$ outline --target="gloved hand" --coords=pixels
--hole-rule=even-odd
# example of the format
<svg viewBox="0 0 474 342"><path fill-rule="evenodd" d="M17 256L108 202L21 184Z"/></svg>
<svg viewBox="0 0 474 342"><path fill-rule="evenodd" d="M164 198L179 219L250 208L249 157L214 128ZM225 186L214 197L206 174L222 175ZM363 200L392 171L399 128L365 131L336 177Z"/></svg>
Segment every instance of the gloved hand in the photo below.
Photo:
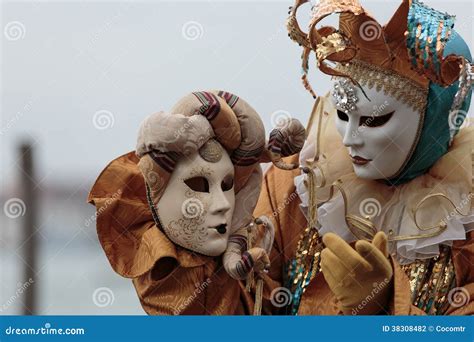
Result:
<svg viewBox="0 0 474 342"><path fill-rule="evenodd" d="M323 241L326 247L321 254L321 266L323 274L330 288L340 303L342 312L347 315L366 315L377 314L381 311L386 310L389 302L392 284L393 270L388 258L387 235L382 232L378 232L371 243L364 240L357 241L354 249L340 237L332 233L328 233L323 236Z"/></svg>
<svg viewBox="0 0 474 342"><path fill-rule="evenodd" d="M242 252L242 245L234 240L239 235L235 234L229 241L227 249L223 256L223 260L224 266L228 274L233 278L239 280L245 279L252 269L258 274L270 268L270 261L268 255L264 249L259 247L255 247ZM242 235L240 239L245 239Z"/></svg>
<svg viewBox="0 0 474 342"><path fill-rule="evenodd" d="M245 279L252 269L258 274L267 271L270 267L270 261L269 256L274 237L274 227L271 221L267 217L263 216L258 218L264 229L261 234L257 233L257 245L247 250L248 243L246 238L247 232L247 228L243 227L230 236L227 248L223 256L223 264L228 274L233 278L239 280ZM252 241L251 245L254 245L254 241Z"/></svg>
<svg viewBox="0 0 474 342"><path fill-rule="evenodd" d="M258 274L268 270L270 267L270 260L268 255L264 249L259 247L254 247L243 253L245 255L247 252L249 256L250 255L253 261L253 270Z"/></svg>

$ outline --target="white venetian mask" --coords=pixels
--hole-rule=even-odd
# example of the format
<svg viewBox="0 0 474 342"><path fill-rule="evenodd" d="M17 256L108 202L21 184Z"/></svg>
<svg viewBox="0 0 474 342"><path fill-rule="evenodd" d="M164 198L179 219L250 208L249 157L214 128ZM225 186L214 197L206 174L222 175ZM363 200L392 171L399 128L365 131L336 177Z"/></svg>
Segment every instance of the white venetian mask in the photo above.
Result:
<svg viewBox="0 0 474 342"><path fill-rule="evenodd" d="M203 146L201 150L179 160L173 172L165 190L157 206L158 215L166 235L175 243L190 250L209 256L217 256L223 253L227 246L230 229L235 204L234 183L234 167L227 153L217 141L211 140Z"/></svg>
<svg viewBox="0 0 474 342"><path fill-rule="evenodd" d="M334 85L333 97L334 104L337 110L336 123L337 130L343 139L343 143L347 148L352 159L355 172L358 177L368 179L390 179L396 176L401 171L408 161L415 146L419 129L423 122L419 113L403 102L385 94L383 90L378 91L374 88L363 87L369 99L365 97L362 91L350 81L338 79Z"/></svg>

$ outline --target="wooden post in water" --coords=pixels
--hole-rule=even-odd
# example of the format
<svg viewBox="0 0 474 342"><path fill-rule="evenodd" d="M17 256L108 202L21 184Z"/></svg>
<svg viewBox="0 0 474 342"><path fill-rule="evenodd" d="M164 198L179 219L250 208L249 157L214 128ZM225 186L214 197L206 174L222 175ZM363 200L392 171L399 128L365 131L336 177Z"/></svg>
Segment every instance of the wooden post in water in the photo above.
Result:
<svg viewBox="0 0 474 342"><path fill-rule="evenodd" d="M24 304L23 315L35 315L37 312L36 305L37 307L36 294L37 284L35 275L37 266L37 237L35 231L37 224L37 201L34 169L33 146L29 143L23 143L19 148L21 163L21 183L22 199L25 204L25 214L23 218L23 249L21 252L25 261L24 268L24 273L22 283L23 288L28 282L28 286L23 292Z"/></svg>

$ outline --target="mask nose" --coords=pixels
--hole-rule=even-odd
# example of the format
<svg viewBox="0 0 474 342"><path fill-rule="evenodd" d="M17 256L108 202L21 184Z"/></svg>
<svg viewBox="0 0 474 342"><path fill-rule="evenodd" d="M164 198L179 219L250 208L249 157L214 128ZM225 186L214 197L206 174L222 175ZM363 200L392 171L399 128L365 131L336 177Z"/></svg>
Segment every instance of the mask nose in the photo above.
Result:
<svg viewBox="0 0 474 342"><path fill-rule="evenodd" d="M231 205L229 201L227 199L223 191L221 190L211 193L212 199L212 203L209 210L212 215L224 215L231 209Z"/></svg>
<svg viewBox="0 0 474 342"><path fill-rule="evenodd" d="M359 147L363 145L363 140L361 136L361 127L363 126L359 126L359 121L352 117L348 121L345 133L343 139L343 144L347 147Z"/></svg>

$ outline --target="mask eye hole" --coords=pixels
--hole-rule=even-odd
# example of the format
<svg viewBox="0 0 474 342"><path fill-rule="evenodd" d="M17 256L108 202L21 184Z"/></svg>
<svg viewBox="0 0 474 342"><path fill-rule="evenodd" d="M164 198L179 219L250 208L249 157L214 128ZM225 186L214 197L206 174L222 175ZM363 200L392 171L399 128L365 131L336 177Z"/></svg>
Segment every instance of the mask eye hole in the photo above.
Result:
<svg viewBox="0 0 474 342"><path fill-rule="evenodd" d="M382 116L376 116L378 117L372 116L364 116L360 118L360 122L359 124L360 126L371 127L371 128L376 127L380 127L386 124L392 117L394 113L394 111L392 112Z"/></svg>
<svg viewBox="0 0 474 342"><path fill-rule="evenodd" d="M209 184L208 180L204 177L194 177L184 181L185 184L192 190L198 192L205 192L209 193Z"/></svg>
<svg viewBox="0 0 474 342"><path fill-rule="evenodd" d="M339 119L342 121L347 121L345 122L349 121L349 118L347 114L340 110L337 110L337 114Z"/></svg>
<svg viewBox="0 0 474 342"><path fill-rule="evenodd" d="M221 186L222 191L228 191L233 189L234 181L233 177L232 176L228 176L222 181Z"/></svg>

